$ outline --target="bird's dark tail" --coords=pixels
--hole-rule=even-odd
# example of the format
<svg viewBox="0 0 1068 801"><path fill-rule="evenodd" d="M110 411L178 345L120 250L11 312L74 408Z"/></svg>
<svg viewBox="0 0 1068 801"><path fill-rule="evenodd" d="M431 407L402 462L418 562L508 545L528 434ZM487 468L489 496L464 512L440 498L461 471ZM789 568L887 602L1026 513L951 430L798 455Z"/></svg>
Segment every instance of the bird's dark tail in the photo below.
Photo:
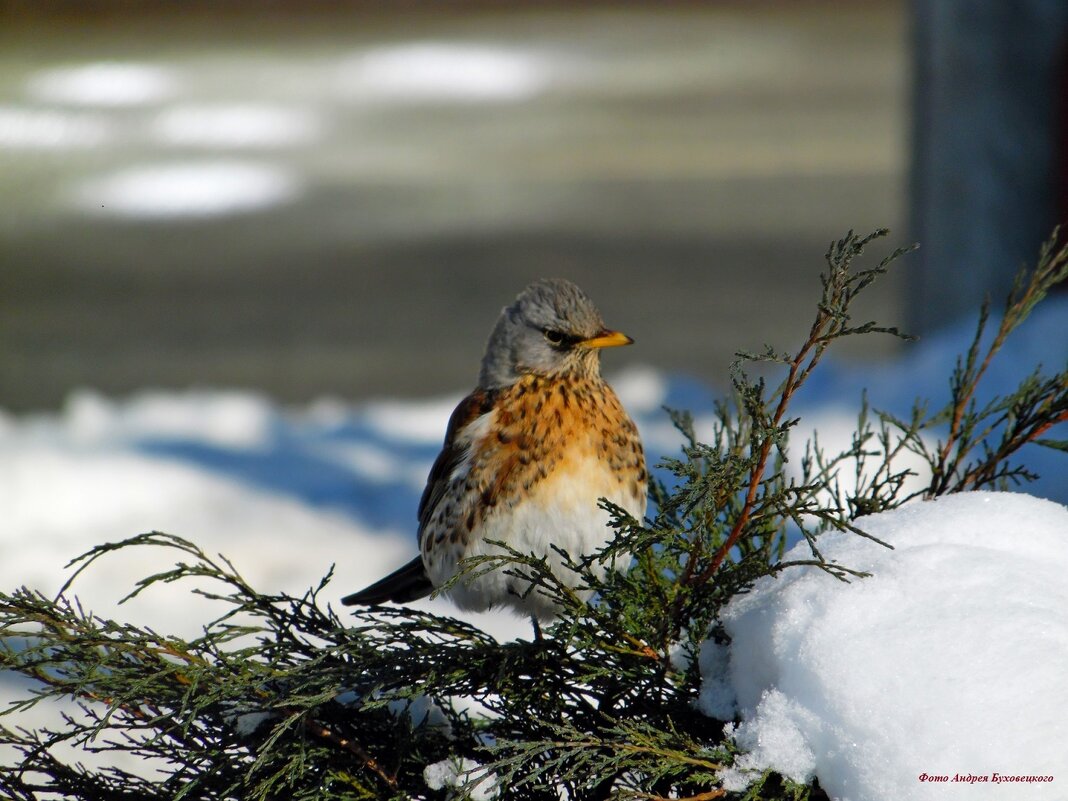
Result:
<svg viewBox="0 0 1068 801"><path fill-rule="evenodd" d="M380 605L386 602L405 603L427 596L432 592L433 586L426 574L421 559L417 557L402 567L366 588L342 598L341 603L346 606L357 605Z"/></svg>

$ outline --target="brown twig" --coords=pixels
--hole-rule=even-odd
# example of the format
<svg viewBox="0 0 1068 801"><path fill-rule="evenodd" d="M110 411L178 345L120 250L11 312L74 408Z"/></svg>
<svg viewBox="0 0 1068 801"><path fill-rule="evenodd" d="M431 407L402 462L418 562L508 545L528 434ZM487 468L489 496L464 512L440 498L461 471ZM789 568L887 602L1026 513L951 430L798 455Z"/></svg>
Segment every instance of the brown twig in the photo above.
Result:
<svg viewBox="0 0 1068 801"><path fill-rule="evenodd" d="M956 456L950 463L950 454L959 441L967 409L992 361L1014 329L1024 320L1035 303L1042 299L1050 288L1068 275L1064 265L1068 262L1068 245L1055 252L1054 248L1059 238L1059 227L1043 246L1038 265L1025 285L1023 271L1019 274L1006 302L1006 307L996 334L978 368L973 368L989 310L989 300L984 304L975 338L969 351L959 397L955 398L948 436L938 453L932 485L925 497L937 496L947 489L951 476L957 469L965 453L971 446L966 444L963 453L959 448ZM1014 446L1006 449L1007 443L998 451L1010 452L1038 436L1051 426L1066 419L1063 415L1031 432L1023 439L1016 438L1010 442ZM980 474L980 470L972 470L961 477L957 487L963 488Z"/></svg>
<svg viewBox="0 0 1068 801"><path fill-rule="evenodd" d="M714 799L725 797L726 791L722 789L717 789L682 798L672 797L673 801L711 801ZM632 797L648 801L669 801L669 799L658 795L642 794Z"/></svg>
<svg viewBox="0 0 1068 801"><path fill-rule="evenodd" d="M340 736L327 727L312 718L303 718L302 723L303 727L315 736L349 752L361 760L365 768L373 772L380 778L392 789L398 789L398 782L396 777L386 772L379 764L376 759L369 754L358 744L347 738Z"/></svg>
<svg viewBox="0 0 1068 801"><path fill-rule="evenodd" d="M711 561L692 583L699 586L707 582L715 573L740 538L751 516L775 438L767 434L763 439L756 464L752 470L743 506L725 542L718 548ZM776 428L780 425L793 395L818 361L825 343L823 330L830 318L827 312L823 308L813 325L809 338L790 363L790 370L784 383L779 402L771 419L771 427ZM802 365L816 345L822 346L817 348L810 363L802 370Z"/></svg>

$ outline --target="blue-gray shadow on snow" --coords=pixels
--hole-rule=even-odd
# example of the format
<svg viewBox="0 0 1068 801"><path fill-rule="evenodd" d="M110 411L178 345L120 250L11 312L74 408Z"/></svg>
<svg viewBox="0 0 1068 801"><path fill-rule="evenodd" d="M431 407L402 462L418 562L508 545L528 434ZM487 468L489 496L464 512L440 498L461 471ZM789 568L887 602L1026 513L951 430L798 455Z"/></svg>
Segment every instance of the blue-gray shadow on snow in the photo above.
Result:
<svg viewBox="0 0 1068 801"><path fill-rule="evenodd" d="M268 439L253 449L231 449L198 441L164 438L147 438L138 442L136 448L146 454L181 461L272 494L292 497L310 506L340 511L374 530L416 530L416 510L422 489L406 478L383 476L370 478L328 456L321 447L332 444L349 445L365 443L387 451L414 470L425 463L427 470L436 456L437 446L407 443L387 439L368 425L355 421L326 430L300 430L279 419Z"/></svg>

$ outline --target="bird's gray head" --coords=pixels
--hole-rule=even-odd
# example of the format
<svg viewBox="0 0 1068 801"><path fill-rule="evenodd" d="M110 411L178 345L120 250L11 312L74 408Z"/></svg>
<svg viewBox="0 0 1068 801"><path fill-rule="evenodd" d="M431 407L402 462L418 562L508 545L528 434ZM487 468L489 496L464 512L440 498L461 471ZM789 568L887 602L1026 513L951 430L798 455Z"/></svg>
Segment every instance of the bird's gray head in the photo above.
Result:
<svg viewBox="0 0 1068 801"><path fill-rule="evenodd" d="M531 374L548 377L570 374L596 377L599 373L599 348L631 344L632 340L624 334L607 329L599 312L585 293L572 282L562 279L542 279L531 284L518 295L514 303L503 310L489 338L481 367L478 386L488 389L510 386L522 376Z"/></svg>

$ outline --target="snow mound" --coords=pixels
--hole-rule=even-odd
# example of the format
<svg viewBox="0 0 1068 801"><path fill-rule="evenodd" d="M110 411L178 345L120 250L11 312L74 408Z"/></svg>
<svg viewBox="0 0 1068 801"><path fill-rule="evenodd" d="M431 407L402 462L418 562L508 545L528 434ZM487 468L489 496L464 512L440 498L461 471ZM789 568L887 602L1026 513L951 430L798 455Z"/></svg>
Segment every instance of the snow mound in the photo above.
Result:
<svg viewBox="0 0 1068 801"><path fill-rule="evenodd" d="M894 545L893 551L851 534L828 534L820 541L825 556L843 565L871 572L873 577L842 583L818 570L800 569L758 583L752 592L733 601L723 618L733 643L726 677L718 659L706 660L707 712L723 708L722 682L727 679L735 694L742 723L729 729L746 754L727 778L728 789L742 789L754 772L769 767L802 782L815 775L832 798L864 801L960 798L1052 800L1065 798L1068 779L1068 684L1063 680L1068 648L1068 508L1023 494L974 492L913 504L859 521L866 531ZM982 784L981 796L962 789L961 783ZM807 549L801 544L785 558L804 557Z"/></svg>

